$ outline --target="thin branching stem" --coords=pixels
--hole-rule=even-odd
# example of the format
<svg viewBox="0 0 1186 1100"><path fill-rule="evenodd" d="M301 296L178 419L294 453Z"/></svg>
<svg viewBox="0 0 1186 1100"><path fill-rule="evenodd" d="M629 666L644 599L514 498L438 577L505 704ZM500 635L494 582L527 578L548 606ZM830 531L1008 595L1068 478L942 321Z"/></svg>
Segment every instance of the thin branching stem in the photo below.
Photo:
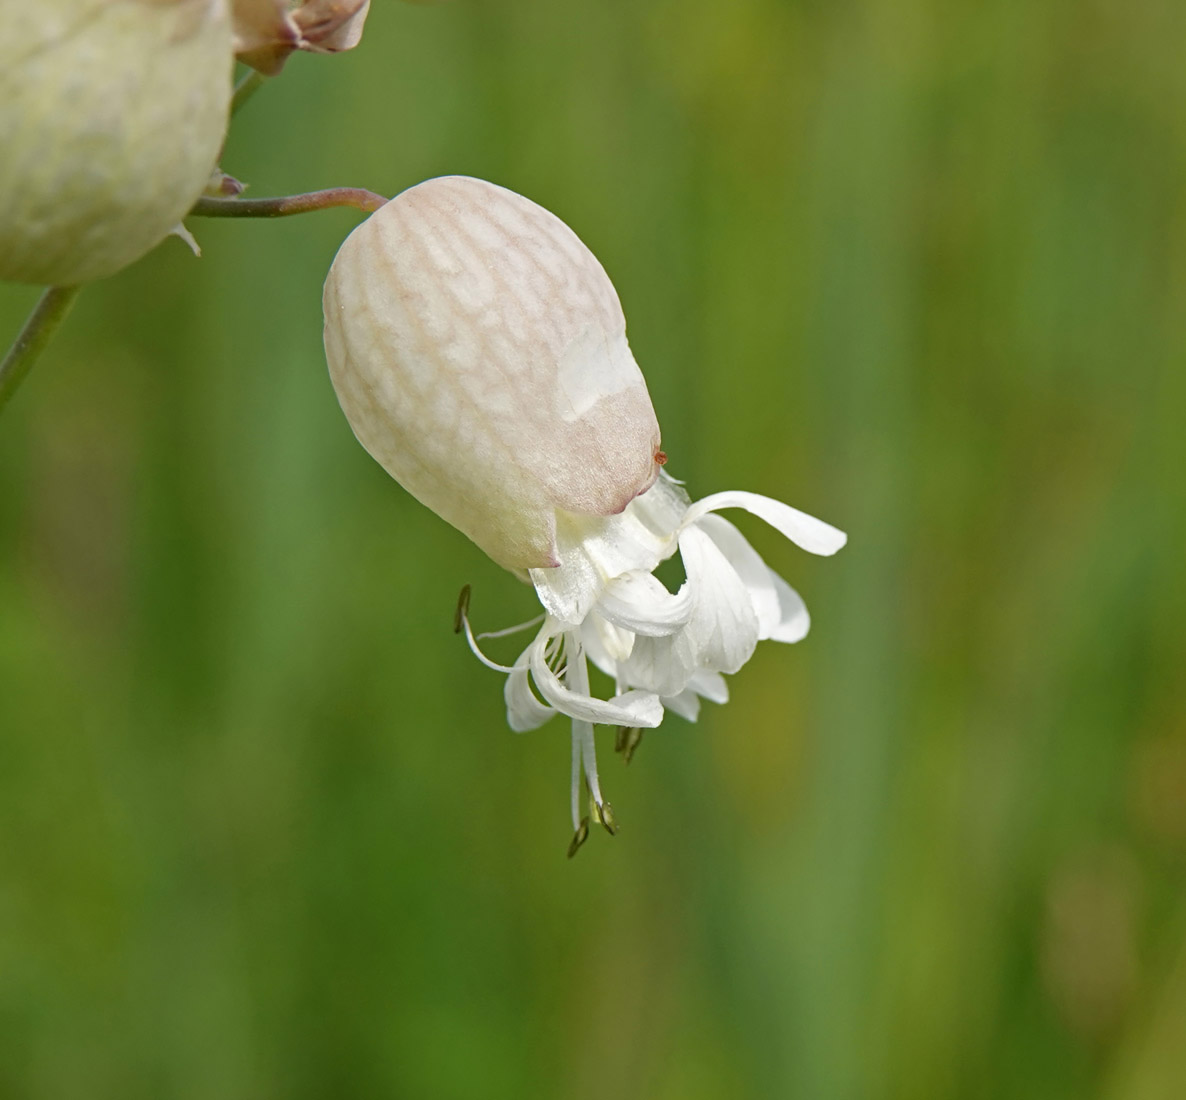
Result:
<svg viewBox="0 0 1186 1100"><path fill-rule="evenodd" d="M229 113L232 117L250 100L263 84L266 78L259 71L252 70L243 77L234 87Z"/></svg>
<svg viewBox="0 0 1186 1100"><path fill-rule="evenodd" d="M79 291L79 286L47 287L0 365L0 411L6 405L58 327L69 312Z"/></svg>
<svg viewBox="0 0 1186 1100"><path fill-rule="evenodd" d="M364 189L343 187L289 196L249 199L202 197L190 211L191 215L213 217L269 218L290 216L333 207L353 207L366 212L374 212L388 201L385 197Z"/></svg>

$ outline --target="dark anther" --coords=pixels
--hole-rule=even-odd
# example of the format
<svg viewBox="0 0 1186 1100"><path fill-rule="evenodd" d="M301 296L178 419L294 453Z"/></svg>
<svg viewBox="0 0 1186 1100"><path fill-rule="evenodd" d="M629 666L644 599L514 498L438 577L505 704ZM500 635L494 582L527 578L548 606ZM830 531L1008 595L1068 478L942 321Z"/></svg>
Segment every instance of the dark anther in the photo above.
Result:
<svg viewBox="0 0 1186 1100"><path fill-rule="evenodd" d="M464 620L468 612L471 590L471 586L467 583L461 590L459 596L454 618L454 633L460 633L462 629Z"/></svg>
<svg viewBox="0 0 1186 1100"><path fill-rule="evenodd" d="M589 829L589 817L583 818L569 845L567 854L569 859L573 858L588 837Z"/></svg>
<svg viewBox="0 0 1186 1100"><path fill-rule="evenodd" d="M625 762L629 764L636 750L641 743L644 732L643 728L633 727L628 729L622 751Z"/></svg>
<svg viewBox="0 0 1186 1100"><path fill-rule="evenodd" d="M598 821L611 836L615 836L619 827L614 817L611 805L607 802L603 802L599 804L594 803L594 812Z"/></svg>

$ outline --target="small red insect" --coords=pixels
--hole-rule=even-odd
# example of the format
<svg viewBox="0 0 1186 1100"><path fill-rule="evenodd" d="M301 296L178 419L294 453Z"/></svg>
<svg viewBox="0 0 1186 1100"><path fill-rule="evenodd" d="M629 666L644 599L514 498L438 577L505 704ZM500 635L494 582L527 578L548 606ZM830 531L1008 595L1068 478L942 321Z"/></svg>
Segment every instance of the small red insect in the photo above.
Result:
<svg viewBox="0 0 1186 1100"><path fill-rule="evenodd" d="M654 459L655 463L661 466L666 464L667 460L667 455L662 451L660 450L655 452Z"/></svg>

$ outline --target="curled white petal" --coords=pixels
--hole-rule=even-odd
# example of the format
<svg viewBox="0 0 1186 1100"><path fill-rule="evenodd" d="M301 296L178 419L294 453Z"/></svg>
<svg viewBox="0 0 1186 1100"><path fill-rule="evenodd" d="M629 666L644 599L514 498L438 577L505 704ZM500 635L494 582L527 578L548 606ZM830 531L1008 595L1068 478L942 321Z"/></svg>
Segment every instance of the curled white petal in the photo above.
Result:
<svg viewBox="0 0 1186 1100"><path fill-rule="evenodd" d="M778 574L770 571L771 580L778 595L781 613L779 624L769 635L771 640L788 643L798 642L806 636L810 627L810 616L804 602L797 592Z"/></svg>
<svg viewBox="0 0 1186 1100"><path fill-rule="evenodd" d="M597 636L601 651L614 664L629 658L636 640L636 635L631 631L592 613L589 620L598 619L598 625L594 632ZM606 669L604 664L594 658L594 663L605 672Z"/></svg>
<svg viewBox="0 0 1186 1100"><path fill-rule="evenodd" d="M528 661L530 651L526 651L516 663L507 679L504 691L508 724L514 732L524 732L538 728L554 717L556 711L538 700L530 686Z"/></svg>
<svg viewBox="0 0 1186 1100"><path fill-rule="evenodd" d="M581 642L589 658L597 668L610 677L617 679L619 662L627 659L633 647L633 635L629 635L630 641L629 649L625 648L625 633L607 623L594 611L585 620L580 629Z"/></svg>
<svg viewBox="0 0 1186 1100"><path fill-rule="evenodd" d="M694 641L700 666L727 673L737 672L751 657L759 637L759 622L744 582L719 548L708 535L697 527L687 527L680 536L680 550L696 602L695 611L686 629Z"/></svg>
<svg viewBox="0 0 1186 1100"><path fill-rule="evenodd" d="M697 670L698 654L691 633L686 629L665 637L637 636L630 658L620 666L620 671L627 683L654 692L663 697L679 695L686 687L691 677Z"/></svg>
<svg viewBox="0 0 1186 1100"><path fill-rule="evenodd" d="M711 512L726 508L741 508L762 519L801 548L820 556L831 556L846 544L847 534L812 516L771 498L745 491L727 491L710 495L698 501L690 507L683 520L685 528Z"/></svg>
<svg viewBox="0 0 1186 1100"><path fill-rule="evenodd" d="M685 584L675 596L649 572L631 571L613 579L606 586L597 605L599 613L611 623L634 633L650 636L664 636L674 633L686 625L693 612L694 602L691 588Z"/></svg>
<svg viewBox="0 0 1186 1100"><path fill-rule="evenodd" d="M770 638L779 625L782 617L779 597L771 578L771 572L761 557L733 524L719 516L708 513L698 521L697 527L708 534L736 571L747 590L759 623L759 640Z"/></svg>
<svg viewBox="0 0 1186 1100"><path fill-rule="evenodd" d="M630 572L650 572L676 551L676 537L690 500L679 485L665 476L627 506L620 514L604 517L557 512L555 535L556 566L529 569L529 576L545 609L561 623L574 626L584 621L610 580Z"/></svg>
<svg viewBox="0 0 1186 1100"><path fill-rule="evenodd" d="M530 651L530 665L532 676L541 694L547 702L557 710L573 718L589 722L654 728L662 722L663 711L658 695L652 692L632 690L607 701L573 691L564 685L546 663L542 647L533 646Z"/></svg>

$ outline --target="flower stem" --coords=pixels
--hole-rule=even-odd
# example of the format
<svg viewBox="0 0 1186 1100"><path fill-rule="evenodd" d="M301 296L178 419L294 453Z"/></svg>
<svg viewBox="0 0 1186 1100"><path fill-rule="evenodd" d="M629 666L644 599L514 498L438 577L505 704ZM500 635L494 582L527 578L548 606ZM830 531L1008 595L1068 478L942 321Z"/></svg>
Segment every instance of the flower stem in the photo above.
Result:
<svg viewBox="0 0 1186 1100"><path fill-rule="evenodd" d="M199 199L189 213L196 216L219 217L267 218L289 216L332 207L352 207L368 212L377 210L388 201L385 197L364 189L343 187L296 195L269 198L247 199L206 197Z"/></svg>
<svg viewBox="0 0 1186 1100"><path fill-rule="evenodd" d="M47 287L0 365L0 411L6 405L58 327L69 312L79 291L80 286Z"/></svg>
<svg viewBox="0 0 1186 1100"><path fill-rule="evenodd" d="M229 113L233 117L263 85L265 78L262 73L252 70L237 83L234 88Z"/></svg>

